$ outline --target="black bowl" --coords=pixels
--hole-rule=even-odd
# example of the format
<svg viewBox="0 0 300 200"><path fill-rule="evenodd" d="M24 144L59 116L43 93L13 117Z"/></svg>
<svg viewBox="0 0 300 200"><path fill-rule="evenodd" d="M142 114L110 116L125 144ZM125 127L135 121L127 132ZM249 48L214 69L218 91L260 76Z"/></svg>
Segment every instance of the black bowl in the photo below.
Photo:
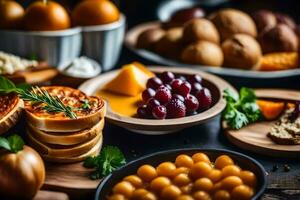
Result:
<svg viewBox="0 0 300 200"><path fill-rule="evenodd" d="M105 200L107 195L111 192L112 187L126 176L132 174L136 174L137 169L142 165L147 164L155 165L156 166L162 162L167 161L174 161L178 155L183 154L191 155L195 153L200 152L206 153L211 160L215 160L219 155L225 154L231 157L235 162L238 165L244 170L250 170L256 175L257 179L257 183L256 193L252 200L259 199L262 195L266 187L266 172L262 165L252 158L240 153L235 152L227 150L206 149L196 148L189 148L187 149L169 150L156 153L145 156L138 159L127 164L121 168L105 178L98 186L96 191L95 200Z"/></svg>

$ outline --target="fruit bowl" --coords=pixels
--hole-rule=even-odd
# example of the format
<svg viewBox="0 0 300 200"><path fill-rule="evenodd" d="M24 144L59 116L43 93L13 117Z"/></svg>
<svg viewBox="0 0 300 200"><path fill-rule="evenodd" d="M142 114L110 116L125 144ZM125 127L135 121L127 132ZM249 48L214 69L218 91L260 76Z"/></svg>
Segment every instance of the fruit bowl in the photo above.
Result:
<svg viewBox="0 0 300 200"><path fill-rule="evenodd" d="M96 191L95 200L104 200L110 192L115 184L120 181L124 177L130 174L134 174L141 165L148 164L153 165L157 165L162 162L167 161L174 161L177 156L181 154L193 155L195 153L201 152L206 154L210 159L215 160L219 156L224 154L230 156L235 162L239 166L243 169L251 171L256 175L257 179L256 194L250 199L255 200L260 199L266 187L266 173L264 167L255 160L243 154L231 151L226 150L206 149L192 148L190 149L186 149L170 150L164 151L149 155L143 157L126 165L112 174L107 177L101 182Z"/></svg>
<svg viewBox="0 0 300 200"><path fill-rule="evenodd" d="M125 116L115 112L110 107L108 101L108 106L106 118L108 122L124 128L137 133L153 135L157 135L170 133L178 131L183 129L189 127L199 124L204 123L220 114L225 107L226 103L222 96L223 90L228 89L235 90L231 85L224 80L216 76L204 72L200 72L196 70L179 68L173 67L150 67L149 70L155 73L161 73L165 71L169 71L175 74L181 74L188 75L199 74L203 79L203 85L208 88L211 92L213 101L211 107L207 110L198 114L190 116L180 118L170 119L156 120L152 119L143 119ZM89 95L96 95L97 91L114 78L118 74L119 70L115 70L101 75L93 79L87 81L80 86L79 89Z"/></svg>

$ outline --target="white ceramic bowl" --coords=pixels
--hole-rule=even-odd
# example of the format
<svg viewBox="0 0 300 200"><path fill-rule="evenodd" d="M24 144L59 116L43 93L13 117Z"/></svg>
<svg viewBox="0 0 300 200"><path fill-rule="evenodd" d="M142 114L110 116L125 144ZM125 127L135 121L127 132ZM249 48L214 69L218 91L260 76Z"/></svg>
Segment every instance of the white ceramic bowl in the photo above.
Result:
<svg viewBox="0 0 300 200"><path fill-rule="evenodd" d="M125 17L122 13L120 18L117 22L109 23L111 24L92 26L88 26L82 27L83 43L83 54L99 62L102 67L103 71L109 70L114 67L118 60L122 47L126 26L126 21Z"/></svg>
<svg viewBox="0 0 300 200"><path fill-rule="evenodd" d="M57 66L67 62L71 61L80 55L82 44L82 40L81 29L79 26L74 28L57 31L22 31L0 30L0 50L6 52L14 54L19 56L28 58L32 56L36 56L40 60L45 61L51 66Z"/></svg>

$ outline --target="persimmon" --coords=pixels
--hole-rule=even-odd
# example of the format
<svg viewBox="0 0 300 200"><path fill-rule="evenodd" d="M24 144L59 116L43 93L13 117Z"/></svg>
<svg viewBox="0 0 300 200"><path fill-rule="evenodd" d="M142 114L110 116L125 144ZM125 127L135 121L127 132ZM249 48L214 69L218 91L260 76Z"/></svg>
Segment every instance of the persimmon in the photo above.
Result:
<svg viewBox="0 0 300 200"><path fill-rule="evenodd" d="M0 29L14 29L19 28L24 15L24 10L22 6L18 3L14 1L10 0L0 0Z"/></svg>
<svg viewBox="0 0 300 200"><path fill-rule="evenodd" d="M87 1L83 1L76 6L72 13L72 18L75 25L82 26L86 26L99 25L108 24L119 20L120 16L120 13L118 9L111 1L107 0L85 0Z"/></svg>
<svg viewBox="0 0 300 200"><path fill-rule="evenodd" d="M26 30L37 31L50 31L61 30L69 28L71 25L71 20L67 12L64 7L57 3L52 1L42 0L44 1L37 1L33 3L26 9L24 19L24 25Z"/></svg>
<svg viewBox="0 0 300 200"><path fill-rule="evenodd" d="M265 119L269 120L273 120L279 117L279 116L283 111L285 107L285 103L283 102L276 102L261 100L257 100L257 103L262 113L265 118Z"/></svg>

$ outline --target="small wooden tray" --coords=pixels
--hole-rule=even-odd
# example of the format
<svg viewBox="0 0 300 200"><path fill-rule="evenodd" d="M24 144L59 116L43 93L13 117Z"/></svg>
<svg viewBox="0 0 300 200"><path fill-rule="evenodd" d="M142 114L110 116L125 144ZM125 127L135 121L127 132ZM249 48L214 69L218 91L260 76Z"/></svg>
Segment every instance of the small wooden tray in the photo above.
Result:
<svg viewBox="0 0 300 200"><path fill-rule="evenodd" d="M224 131L226 135L230 142L239 147L246 150L261 154L275 157L294 158L299 158L300 150L300 145L281 145L274 143L271 139L267 137L267 135L271 127L276 121L266 121L252 124L242 128L238 130L231 130L225 129ZM295 101L300 100L300 91L285 90L275 89L259 89L255 91L258 98L277 99L288 101Z"/></svg>

